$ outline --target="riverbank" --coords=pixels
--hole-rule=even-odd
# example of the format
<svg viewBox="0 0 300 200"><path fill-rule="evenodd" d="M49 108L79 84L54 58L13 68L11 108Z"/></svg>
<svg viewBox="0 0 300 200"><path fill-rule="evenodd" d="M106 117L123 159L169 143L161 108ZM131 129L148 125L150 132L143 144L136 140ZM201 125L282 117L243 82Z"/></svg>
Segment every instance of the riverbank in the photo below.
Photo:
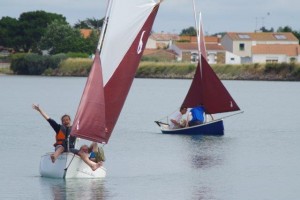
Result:
<svg viewBox="0 0 300 200"><path fill-rule="evenodd" d="M272 64L255 64L233 65L211 65L211 66L221 80L261 80L284 81L300 81L300 65L294 63L290 64L284 63L274 63ZM195 69L195 64L185 63L161 63L145 62L141 62L141 63L137 72L136 77L141 78L183 78L190 79L193 77Z"/></svg>
<svg viewBox="0 0 300 200"><path fill-rule="evenodd" d="M284 81L300 81L300 64L292 63L291 64L285 63L274 63L272 64L254 64L232 65L219 65L221 64L211 65L213 69L221 80L261 80ZM168 62L148 62L145 61L140 63L139 67L136 74L136 78L150 78L173 79L191 79L195 73L196 64L192 63ZM67 59L61 62L58 68L54 69L49 68L41 75L48 76L88 76L92 63L92 59L73 58L71 59ZM13 73L6 64L6 67L0 67L0 73L5 74L13 74Z"/></svg>

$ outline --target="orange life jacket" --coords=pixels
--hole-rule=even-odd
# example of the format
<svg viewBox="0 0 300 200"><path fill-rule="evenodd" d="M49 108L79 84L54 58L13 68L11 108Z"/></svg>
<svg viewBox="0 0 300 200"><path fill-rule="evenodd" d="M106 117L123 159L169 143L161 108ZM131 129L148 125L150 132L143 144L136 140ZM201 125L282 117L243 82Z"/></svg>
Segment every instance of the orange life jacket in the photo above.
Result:
<svg viewBox="0 0 300 200"><path fill-rule="evenodd" d="M67 150L66 144L67 146L67 141L66 141L67 139L66 137L67 133L66 135L67 131L69 136L70 135L71 129L73 127L67 127L67 128L62 125L61 126L59 131L56 135L56 144L55 142L54 146L61 145L63 145ZM69 148L73 148L75 147L76 137L72 136L70 136L69 139Z"/></svg>
<svg viewBox="0 0 300 200"><path fill-rule="evenodd" d="M56 140L56 144L55 142L54 146L60 145L63 145L66 138L66 136L62 129L60 129L58 133L57 133L55 138Z"/></svg>

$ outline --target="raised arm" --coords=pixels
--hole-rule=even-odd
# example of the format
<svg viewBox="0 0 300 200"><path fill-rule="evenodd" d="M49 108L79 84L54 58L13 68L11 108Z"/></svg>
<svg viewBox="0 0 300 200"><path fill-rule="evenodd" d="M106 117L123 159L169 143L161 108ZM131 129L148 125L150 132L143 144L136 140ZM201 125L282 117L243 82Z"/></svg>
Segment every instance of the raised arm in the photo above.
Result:
<svg viewBox="0 0 300 200"><path fill-rule="evenodd" d="M35 110L37 110L47 121L49 118L49 116L40 108L38 104L36 105L37 104L32 104L32 108Z"/></svg>

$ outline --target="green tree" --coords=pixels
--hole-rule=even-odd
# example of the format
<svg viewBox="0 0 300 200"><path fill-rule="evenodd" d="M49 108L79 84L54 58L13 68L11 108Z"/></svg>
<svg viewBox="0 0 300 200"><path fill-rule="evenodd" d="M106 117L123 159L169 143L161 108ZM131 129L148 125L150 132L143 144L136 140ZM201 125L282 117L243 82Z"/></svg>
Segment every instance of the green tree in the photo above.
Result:
<svg viewBox="0 0 300 200"><path fill-rule="evenodd" d="M263 26L259 29L263 32L274 32L274 29L272 28L268 30L268 29Z"/></svg>
<svg viewBox="0 0 300 200"><path fill-rule="evenodd" d="M190 27L186 29L183 29L180 34L181 35L196 36L197 34L197 32L195 28L194 27Z"/></svg>
<svg viewBox="0 0 300 200"><path fill-rule="evenodd" d="M32 11L34 12L30 12L22 13L19 18L20 35L22 35L22 42L23 40L22 49L26 52L27 52L31 50L34 52L38 51L37 50L37 46L38 42L44 34L46 32L47 26L53 22L54 20L58 20L67 23L66 18L61 15L53 13L48 13L44 11Z"/></svg>
<svg viewBox="0 0 300 200"><path fill-rule="evenodd" d="M84 47L82 52L90 54L95 53L95 50L97 46L99 38L99 31L98 31L94 29L93 28L92 32L88 38L86 38L84 42L85 42Z"/></svg>
<svg viewBox="0 0 300 200"><path fill-rule="evenodd" d="M18 33L19 27L19 23L17 19L9 17L2 17L0 21L0 46L3 46L17 49L19 45L16 41L20 41L19 38L20 37Z"/></svg>
<svg viewBox="0 0 300 200"><path fill-rule="evenodd" d="M46 32L42 38L39 44L39 48L42 50L48 50L50 54L64 53L73 52L91 53L94 52L96 44L97 44L97 32L92 32L91 36L86 39L82 36L79 29L73 28L68 24L64 23L62 23L59 21L54 21L53 23L49 25Z"/></svg>
<svg viewBox="0 0 300 200"><path fill-rule="evenodd" d="M44 11L34 11L32 12L27 12L20 15L19 19L16 19L8 17L2 17L0 21L0 45L8 47L13 48L17 51L23 51L27 52L31 51L36 52L37 50L37 44L40 39L45 32L47 27L52 21L56 20L60 20L66 22L66 18L61 15L56 14L52 13L48 13Z"/></svg>
<svg viewBox="0 0 300 200"><path fill-rule="evenodd" d="M293 31L291 27L287 26L283 27L279 27L277 30L277 32L292 32Z"/></svg>
<svg viewBox="0 0 300 200"><path fill-rule="evenodd" d="M284 27L279 27L277 30L277 32L292 32L299 41L300 44L300 31L297 31L293 30L290 26L286 26Z"/></svg>
<svg viewBox="0 0 300 200"><path fill-rule="evenodd" d="M102 26L104 19L104 18L100 20L98 20L94 18L90 19L92 18L88 18L85 20L81 21L79 20L74 26L74 28L85 29L97 29L99 30Z"/></svg>

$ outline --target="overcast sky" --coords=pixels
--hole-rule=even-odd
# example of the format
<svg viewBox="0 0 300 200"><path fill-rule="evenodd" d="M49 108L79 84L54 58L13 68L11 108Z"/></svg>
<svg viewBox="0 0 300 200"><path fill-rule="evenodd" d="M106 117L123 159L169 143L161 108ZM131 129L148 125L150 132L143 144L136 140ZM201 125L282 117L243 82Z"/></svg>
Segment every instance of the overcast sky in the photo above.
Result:
<svg viewBox="0 0 300 200"><path fill-rule="evenodd" d="M220 32L251 32L263 26L269 29L273 27L276 31L278 27L289 25L293 30L300 31L300 0L233 0L229 1L223 0L195 0L198 13L201 10L205 34L212 34ZM66 17L68 22L72 25L80 20L88 18L94 18L99 19L104 17L107 0L0 0L0 17L7 16L15 18L19 18L20 14L24 12L40 10L60 14ZM194 25L194 17L192 0L164 0L161 5L156 19L154 24L153 31L158 32L179 33L184 29Z"/></svg>

